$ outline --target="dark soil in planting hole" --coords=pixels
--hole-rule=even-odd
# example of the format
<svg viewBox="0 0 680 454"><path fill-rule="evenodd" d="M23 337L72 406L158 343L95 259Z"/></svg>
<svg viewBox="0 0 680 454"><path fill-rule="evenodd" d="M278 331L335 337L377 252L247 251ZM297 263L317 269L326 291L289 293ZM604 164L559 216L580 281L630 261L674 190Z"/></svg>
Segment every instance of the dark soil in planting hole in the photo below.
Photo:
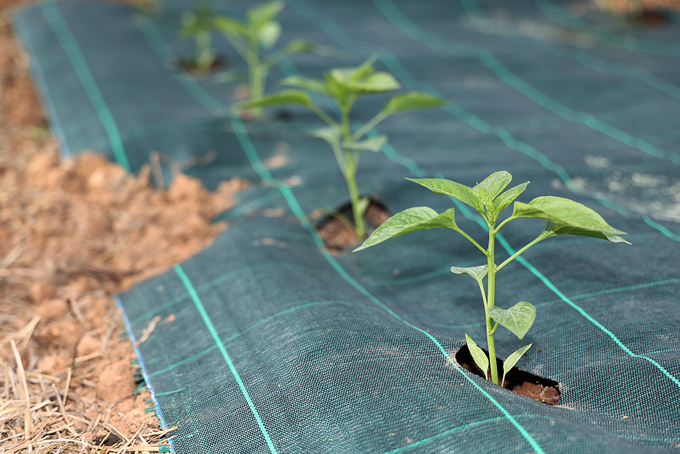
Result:
<svg viewBox="0 0 680 454"><path fill-rule="evenodd" d="M212 74L227 67L228 67L228 60L226 56L221 55L217 55L208 71L202 71L197 68L195 59L191 58L186 58L176 61L176 67L190 74L195 77L200 77Z"/></svg>
<svg viewBox="0 0 680 454"><path fill-rule="evenodd" d="M330 215L326 215L317 223L317 229L327 248L332 254L338 254L347 249L352 249L360 245L360 241L354 232L341 217ZM364 215L364 219L366 224L367 236L391 216L385 205L375 198L371 197L371 201ZM337 210L340 215L354 223L354 218L352 211L351 203L347 203Z"/></svg>
<svg viewBox="0 0 680 454"><path fill-rule="evenodd" d="M557 405L559 400L560 393L559 388L559 383L553 380L541 377L515 367L506 375L503 387L518 394L526 396L549 405ZM485 377L482 371L476 364L472 358L467 346L465 344L456 354L455 358L458 364L467 370L481 377ZM503 363L500 359L497 359L497 364L499 377L502 377ZM488 351L484 351L488 357Z"/></svg>
<svg viewBox="0 0 680 454"><path fill-rule="evenodd" d="M670 19L668 15L662 11L654 10L644 10L639 16L635 16L632 20L634 24L644 26L651 27L655 27L664 26L670 23Z"/></svg>

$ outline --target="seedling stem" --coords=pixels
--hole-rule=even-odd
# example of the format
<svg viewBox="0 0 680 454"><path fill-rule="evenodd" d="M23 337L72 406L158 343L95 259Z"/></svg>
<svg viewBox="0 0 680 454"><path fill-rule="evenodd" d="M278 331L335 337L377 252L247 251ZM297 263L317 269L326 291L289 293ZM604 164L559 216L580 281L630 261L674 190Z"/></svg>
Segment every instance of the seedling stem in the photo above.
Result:
<svg viewBox="0 0 680 454"><path fill-rule="evenodd" d="M525 190L528 181L503 192L513 177L507 172L503 171L492 174L475 187L468 187L453 181L441 179L421 179L411 180L436 193L448 196L475 208L486 222L488 229L488 249L484 248L458 227L455 221L455 210L451 208L440 214L428 207L416 207L405 210L393 216L377 229L371 235L356 251L376 245L388 239L420 230L444 227L460 233L486 256L486 265L471 267L451 267L453 274L467 274L477 282L481 293L484 307L488 355L466 334L466 341L472 358L489 381L488 372L490 368L492 383L502 386L506 375L532 344L527 345L510 354L503 363L503 376L499 382L494 335L499 325L503 326L522 340L534 322L536 310L530 303L522 301L506 310L495 306L496 275L502 268L539 241L558 235L569 234L604 239L614 243L627 242L620 237L624 233L609 226L596 212L572 200L555 197L539 197L526 204L514 201ZM499 266L495 266L495 237L503 226L510 221L522 217L546 220L546 227L538 237L514 253ZM499 213L514 202L513 214L496 226ZM487 291L484 290L483 278L487 278Z"/></svg>

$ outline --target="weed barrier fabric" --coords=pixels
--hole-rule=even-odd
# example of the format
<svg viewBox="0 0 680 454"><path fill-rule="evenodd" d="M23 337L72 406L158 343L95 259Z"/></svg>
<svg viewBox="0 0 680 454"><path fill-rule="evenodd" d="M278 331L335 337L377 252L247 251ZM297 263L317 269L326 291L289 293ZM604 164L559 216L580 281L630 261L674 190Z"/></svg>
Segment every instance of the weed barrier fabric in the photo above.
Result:
<svg viewBox="0 0 680 454"><path fill-rule="evenodd" d="M600 212L612 226L627 232L631 247L580 237L559 237L537 245L498 275L497 302L504 308L524 299L537 307L536 325L521 342L507 331L497 333L497 355L502 358L529 342L534 344L517 366L561 383L560 405L551 407L497 387L465 371L452 360L467 333L475 340L485 338L480 298L473 280L451 275L448 267L481 265L485 259L459 236L439 228L405 236L365 252L332 256L325 251L308 216L316 208L334 209L346 201L344 183L325 143L304 134L320 124L304 110L291 109L292 121L244 122L231 115L233 84L220 83L215 77L198 80L177 72L173 62L194 52L191 43L177 39L178 16L188 4L169 0L159 15L147 18L120 4L45 1L17 14L14 27L32 58L32 71L65 156L94 148L135 172L155 149L179 163L216 151L212 164L187 170L210 187L235 175L255 182L238 206L222 215L231 225L210 247L190 260L120 296L120 305L132 339L138 338L154 316L162 317L152 336L136 349L158 414L167 426L179 426L171 448L176 453L479 453L622 453L672 453L680 449L680 312L679 307L680 207L680 56L675 54L680 27L676 22L657 29L616 28L602 15L573 16L568 2L543 0L508 4L500 1L388 0L331 2L290 0L281 16L284 43L298 37L343 50L342 62L305 55L283 62L269 80L270 90L283 75L301 74L314 77L331 67L357 64L376 53L379 68L390 70L407 89L428 91L456 101L443 109L391 117L377 128L391 139L381 154L365 153L357 176L364 193L378 195L392 213L414 206L427 205L441 211L455 206L459 226L481 242L480 217L464 206L405 181L404 177L446 177L471 186L495 170L508 169L516 183L531 181L521 201L545 194L571 198ZM505 226L497 253L499 262L535 237L544 225L528 219ZM356 104L357 123L366 122L385 100L375 96ZM227 43L215 37L215 47L229 59L230 69L245 69ZM213 3L221 11L242 12L247 5Z"/></svg>

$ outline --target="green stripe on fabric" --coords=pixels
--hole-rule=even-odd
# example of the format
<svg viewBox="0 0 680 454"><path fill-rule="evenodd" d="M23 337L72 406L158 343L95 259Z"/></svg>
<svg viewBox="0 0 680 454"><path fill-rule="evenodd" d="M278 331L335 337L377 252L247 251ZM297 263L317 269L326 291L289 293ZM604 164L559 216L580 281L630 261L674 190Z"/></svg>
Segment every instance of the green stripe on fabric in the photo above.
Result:
<svg viewBox="0 0 680 454"><path fill-rule="evenodd" d="M578 112L560 103L542 92L525 80L511 71L497 58L486 49L480 48L474 51L476 58L502 81L541 107L570 122L582 124L615 140L637 149L648 155L661 159L668 160L676 164L680 164L680 155L659 148L643 140L618 129L588 113ZM391 0L373 0L379 11L396 27L408 36L427 45L434 50L440 50L442 42L439 38L422 29L409 18L402 13ZM458 47L453 51L447 46L445 46L449 53L458 53Z"/></svg>
<svg viewBox="0 0 680 454"><path fill-rule="evenodd" d="M424 439L406 446L383 453L386 454L398 454L419 447L432 441L450 434L470 428L490 423L503 421L506 419L502 417L496 417L463 425ZM526 417L526 415L512 415L516 418Z"/></svg>
<svg viewBox="0 0 680 454"><path fill-rule="evenodd" d="M483 51L476 56L484 65L495 73L503 82L512 87L535 103L568 121L582 124L628 146L636 148L644 153L657 158L668 160L676 164L680 164L680 155L657 147L620 129L616 128L588 113L578 112L560 103L539 90L531 84L511 71L497 58L488 51Z"/></svg>
<svg viewBox="0 0 680 454"><path fill-rule="evenodd" d="M629 355L636 358L642 358L648 361L658 368L663 374L680 388L680 380L668 372L665 368L655 361L645 356L636 354L621 342L617 336L605 327L569 298L565 295L549 280L537 269L522 257L520 255L516 260L521 263L533 274L539 279L563 301L573 308L589 321L597 327L613 340L621 349ZM516 252L500 234L497 236L502 247L506 249L507 253L512 255Z"/></svg>
<svg viewBox="0 0 680 454"><path fill-rule="evenodd" d="M570 176L562 166L553 162L545 155L530 145L515 139L506 129L493 126L476 116L470 113L457 104L453 104L442 108L470 126L487 135L494 135L499 138L510 148L520 152L537 161L547 169L555 172L567 187L575 194L581 194ZM349 49L360 47L358 42L341 29L334 21L313 13L311 7L307 6L304 10L295 10L300 14L315 23L321 23L320 27L331 37L337 41L340 45ZM439 92L427 84L420 84L395 56L387 51L383 51L380 58L386 65L402 82L408 88L415 89L419 85L427 85L428 91L437 96L442 96ZM630 212L624 208L610 201L600 194L596 194L594 198L604 206L618 212L624 216L630 217ZM409 162L406 166L411 172L420 177L424 176L423 170L418 168L410 159L401 156L395 152L390 159L403 165L405 161ZM650 219L646 223L663 234L680 242L680 237L674 234ZM389 144L382 149L387 155L392 148ZM292 0L289 4L294 7L294 3L298 3L303 0Z"/></svg>
<svg viewBox="0 0 680 454"><path fill-rule="evenodd" d="M581 299L588 298L594 296L605 295L617 293L626 291L644 289L653 287L666 285L680 283L680 277L675 279L667 279L659 281L652 282L628 286L612 288L586 294L578 295L570 297L571 300L577 299ZM544 303L545 304L554 302L561 301L561 300L555 300Z"/></svg>
<svg viewBox="0 0 680 454"><path fill-rule="evenodd" d="M680 235L675 234L665 227L650 218L646 216L642 219L645 223L658 230L668 237L676 241L680 241Z"/></svg>
<svg viewBox="0 0 680 454"><path fill-rule="evenodd" d="M393 317L413 329L423 334L431 340L451 364L455 366L456 370L500 410L504 417L508 419L537 453L545 453L540 446L526 430L512 416L504 407L470 377L462 371L458 365L434 336L422 329L405 320L380 301L350 276L327 250L317 232L309 223L307 217L289 187L273 180L271 174L261 161L254 146L251 141L240 118L230 116L233 128L252 166L260 175L264 181L268 182L279 189L304 228L309 231L324 257L340 276L358 291Z"/></svg>
<svg viewBox="0 0 680 454"><path fill-rule="evenodd" d="M256 152L252 146L252 143L250 143L251 148L252 147L252 151L255 153L255 157L257 157L257 159L254 163L251 159L251 163L256 171L258 170L257 167L259 166L261 171L262 169L264 173L261 173L261 176L263 176L263 179L272 183L272 179L271 175L266 167L264 167L259 159L259 157ZM285 191L286 188L287 190L287 187L282 187L278 186L281 191L288 201L289 199L288 195L293 197L292 201L293 199L297 203L291 191L291 193L287 195ZM303 225L304 226L309 227L309 225L306 219L306 217L302 217L304 218L300 219ZM473 382L472 383L481 391L486 394L486 393ZM234 127L234 129L237 133L237 137L239 134L238 128ZM248 150L245 146L244 149L245 150L247 155L249 154ZM463 374L466 378L467 379L471 381L470 378ZM245 128L243 128L241 132L245 132ZM323 250L322 248L322 252L325 252L326 255L328 253L324 251ZM244 145L244 141L242 141L241 144ZM248 142L250 142L249 137L247 141ZM404 321L404 323L408 324L408 322ZM487 396L491 399L492 399L491 396ZM424 333L427 334L429 337L429 333ZM436 339L432 338L435 341L436 343ZM240 119L238 119L238 122L240 122ZM331 255L331 257L330 258L334 260ZM234 120L232 117L232 121ZM250 160L251 156L249 156ZM418 329L417 327L414 328ZM292 205L291 208L293 208ZM316 237L315 240L317 240ZM242 127L242 122L241 125ZM469 210L464 210L467 211ZM540 450L540 445L539 448Z"/></svg>
<svg viewBox="0 0 680 454"><path fill-rule="evenodd" d="M249 137L241 119L230 116L232 126L253 168L262 178L265 183L277 187L281 192L304 227L309 230L324 256L342 277L362 293L389 313L407 325L421 332L431 339L448 360L455 365L456 369L505 415L534 449L540 454L545 453L542 449L521 425L515 421L506 409L498 403L495 399L464 373L460 369L443 347L435 338L425 331L405 321L374 297L349 276L345 271L325 249L323 242L309 223L303 211L299 205L292 191L286 186L274 181L269 169L262 163ZM223 345L221 351L226 352ZM176 266L176 271L182 269ZM254 407L250 408L256 411Z"/></svg>
<svg viewBox="0 0 680 454"><path fill-rule="evenodd" d="M200 286L197 291L201 292L219 284L229 279L249 271L257 269L263 269L274 268L278 266L277 264L260 264L242 268L223 275L207 283ZM141 321L150 319L157 314L190 297L188 293L176 297L168 301L152 310L137 317L131 323L136 324ZM137 289L133 287L132 291L137 291Z"/></svg>
<svg viewBox="0 0 680 454"><path fill-rule="evenodd" d="M223 341L224 344L231 342L262 324L273 319L297 310L313 306L327 304L352 304L344 301L323 301L321 302L314 302L302 304L267 317L250 326L244 330L230 337ZM196 359L218 348L216 344L203 350L195 354L190 357L175 363L161 370L155 371L148 376L151 377L163 374L180 366Z"/></svg>
<svg viewBox="0 0 680 454"><path fill-rule="evenodd" d="M190 295L201 317L229 368L230 371L236 380L241 392L246 400L271 453L276 454L277 452L258 412L237 370L234 365L209 316L204 306L190 280L180 265L175 265L173 268Z"/></svg>
<svg viewBox="0 0 680 454"><path fill-rule="evenodd" d="M96 112L107 134L108 139L117 162L130 173L132 171L127 157L124 148L118 127L108 106L100 91L95 79L77 42L72 34L66 21L58 5L53 0L49 0L38 5L54 32L89 100Z"/></svg>
<svg viewBox="0 0 680 454"><path fill-rule="evenodd" d="M680 100L680 88L658 77L647 69L637 66L612 63L592 55L586 51L577 49L562 50L553 45L547 46L538 39L532 39L528 44L545 53L570 58L585 67L604 74L636 78L653 88L674 98ZM498 35L497 31L480 23L479 17L489 18L476 0L458 0L467 16L479 29Z"/></svg>
<svg viewBox="0 0 680 454"><path fill-rule="evenodd" d="M637 355L628 349L624 344L619 341L617 337L578 306L561 293L554 285L523 258L519 256L518 261L538 277L537 272L542 278L542 282L558 296L561 300L566 302L570 305L595 325L606 333L626 352L635 357L641 357L646 359L656 366L662 373L668 377L680 387L680 381L672 375L662 366L653 360L642 356ZM479 224L482 228L486 228L486 224L481 220L479 216L474 215L467 207L456 200L452 199L459 209L465 216ZM383 151L390 159L394 160L395 155L397 154L393 147L383 147ZM502 245L507 246L506 251L512 256L515 252L499 233L497 236ZM419 168L416 164L411 161L418 170L420 176L424 170ZM395 57L394 60L405 72L406 70ZM443 175L434 175L438 178L443 178ZM571 181L567 173L566 177ZM375 3L381 0L374 0ZM323 21L324 24L330 21ZM410 78L414 80L410 74ZM298 3L300 0L296 0ZM482 122L481 118L479 121Z"/></svg>
<svg viewBox="0 0 680 454"><path fill-rule="evenodd" d="M218 117L222 117L226 114L227 110L222 104L218 102L209 94L205 90L192 76L173 73L173 77L183 86L185 90L205 108L210 113ZM174 54L172 49L168 45L151 19L142 19L138 15L134 15L133 20L135 24L142 33L150 46L159 57L164 64L168 64Z"/></svg>

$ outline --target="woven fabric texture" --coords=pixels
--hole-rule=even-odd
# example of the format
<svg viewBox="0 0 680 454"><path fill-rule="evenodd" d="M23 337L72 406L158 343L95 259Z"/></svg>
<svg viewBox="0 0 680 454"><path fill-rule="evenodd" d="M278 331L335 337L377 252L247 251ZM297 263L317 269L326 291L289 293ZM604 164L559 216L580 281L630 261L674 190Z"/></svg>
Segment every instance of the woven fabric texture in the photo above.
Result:
<svg viewBox="0 0 680 454"><path fill-rule="evenodd" d="M282 42L302 38L342 50L342 60L300 55L282 62L267 83L271 91L285 75L319 76L331 67L355 65L376 54L378 68L391 71L406 89L435 93L454 101L443 109L393 116L376 128L391 139L380 153L364 153L357 178L364 194L376 194L392 213L423 204L441 212L455 206L459 226L481 242L485 236L478 213L406 181L404 177L444 177L471 186L496 170L508 170L516 183L531 181L520 202L545 194L571 198L598 211L612 226L627 232L631 246L566 235L540 243L498 274L497 303L504 307L526 300L538 307L535 324L523 341L499 329L496 352L501 359L528 342L534 345L517 366L561 383L561 405L552 407L502 389L461 369L452 359L468 334L484 345L483 309L475 282L450 273L449 267L482 265L486 259L461 237L439 228L405 236L365 251L334 256L326 251L308 215L317 208L333 210L346 202L346 187L327 144L305 133L321 124L313 114L292 107L289 121L279 121L275 110L263 122L244 122L232 114L234 86L215 77L197 79L178 70L176 61L193 53L193 43L178 39L179 16L192 3L166 0L161 14L143 17L126 5L94 2L46 1L18 13L14 26L32 59L32 70L65 157L89 149L99 150L134 173L156 149L180 163L216 150L212 164L187 170L211 188L229 177L241 176L255 183L223 217L231 226L213 245L193 258L119 296L131 338L136 339L156 314L166 319L137 350L144 376L163 424L179 426L171 448L180 454L257 453L671 453L680 450L680 273L680 24L673 21L661 28L628 27L592 10L578 17L568 1L432 0L290 0L281 14ZM542 221L524 220L505 226L497 253L499 263L542 231ZM369 120L386 100L378 95L360 100L354 110L357 125ZM226 41L214 35L214 46L228 58L229 69L244 70L244 65ZM250 3L212 2L217 10L240 15Z"/></svg>

